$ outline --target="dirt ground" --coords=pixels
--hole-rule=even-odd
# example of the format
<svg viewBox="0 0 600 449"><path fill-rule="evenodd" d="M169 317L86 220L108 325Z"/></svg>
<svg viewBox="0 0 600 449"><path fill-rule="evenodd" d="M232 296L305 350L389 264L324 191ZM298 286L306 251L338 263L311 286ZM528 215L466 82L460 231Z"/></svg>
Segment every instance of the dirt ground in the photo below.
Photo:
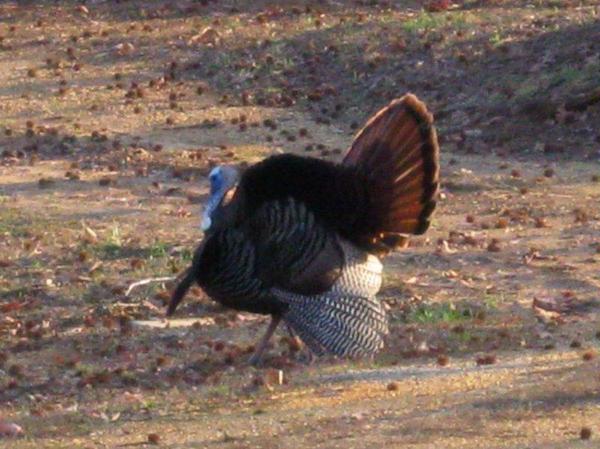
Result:
<svg viewBox="0 0 600 449"><path fill-rule="evenodd" d="M0 423L13 422L24 428L21 438L0 438L1 448L109 448L159 445L170 448L379 448L593 448L600 437L600 373L597 354L600 337L600 83L600 2L567 0L432 2L119 1L0 2ZM404 250L387 258L381 299L388 306L391 330L385 350L373 360L349 361L322 359L309 364L283 332L277 334L263 367L248 367L247 360L268 319L222 310L195 288L169 323L163 317L172 281L141 285L127 295L128 286L141 279L175 276L188 265L201 236L199 215L207 194L206 175L215 164L248 164L282 151L338 160L365 119L393 98L411 91L426 101L435 116L442 150L442 191L433 227Z"/></svg>

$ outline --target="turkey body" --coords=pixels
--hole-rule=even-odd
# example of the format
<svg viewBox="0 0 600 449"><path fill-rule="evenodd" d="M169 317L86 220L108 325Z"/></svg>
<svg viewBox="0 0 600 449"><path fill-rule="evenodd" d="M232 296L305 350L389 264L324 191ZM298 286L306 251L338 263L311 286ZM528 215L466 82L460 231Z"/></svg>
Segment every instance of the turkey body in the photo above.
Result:
<svg viewBox="0 0 600 449"><path fill-rule="evenodd" d="M385 309L376 296L382 282L382 264L379 258L404 242L408 234L422 234L428 228L439 184L438 146L431 115L416 97L407 95L390 104L373 117L358 135L341 164L288 154L271 157L247 169L236 182L224 189L216 171L214 182L224 193L212 203L220 202L211 213L204 239L195 253L192 265L174 293L167 313L173 312L193 282L197 282L211 298L227 307L248 312L271 315L274 320L263 342L267 341L279 321L283 320L316 355L328 353L344 357L370 355L382 348L388 327Z"/></svg>
<svg viewBox="0 0 600 449"><path fill-rule="evenodd" d="M208 295L225 306L244 311L279 316L294 329L315 354L331 353L342 356L357 356L374 352L381 347L387 328L386 313L375 296L381 285L382 266L378 259L338 235L317 219L304 203L289 197L285 200L274 200L264 203L250 219L239 226L221 230L208 238L198 252L194 265L195 279Z"/></svg>

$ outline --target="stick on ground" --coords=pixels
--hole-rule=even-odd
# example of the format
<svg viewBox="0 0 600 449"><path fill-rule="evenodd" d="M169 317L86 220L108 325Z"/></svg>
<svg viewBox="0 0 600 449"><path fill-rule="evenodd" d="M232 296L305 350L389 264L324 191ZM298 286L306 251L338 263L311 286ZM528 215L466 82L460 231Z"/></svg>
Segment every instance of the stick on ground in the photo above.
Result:
<svg viewBox="0 0 600 449"><path fill-rule="evenodd" d="M129 286L125 293L125 296L129 296L131 292L134 288L152 283L173 281L177 278L173 276L169 276L171 277L167 277L149 278L140 280L133 283L129 285Z"/></svg>

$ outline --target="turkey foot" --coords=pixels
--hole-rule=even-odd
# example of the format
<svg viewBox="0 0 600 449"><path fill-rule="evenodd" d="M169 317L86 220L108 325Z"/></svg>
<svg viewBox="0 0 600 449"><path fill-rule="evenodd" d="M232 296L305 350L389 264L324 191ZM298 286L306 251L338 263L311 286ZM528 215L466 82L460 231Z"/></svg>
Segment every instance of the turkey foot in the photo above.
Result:
<svg viewBox="0 0 600 449"><path fill-rule="evenodd" d="M290 346L296 347L297 356L298 360L310 366L315 360L313 352L308 348L288 323L286 323L287 330L291 339Z"/></svg>

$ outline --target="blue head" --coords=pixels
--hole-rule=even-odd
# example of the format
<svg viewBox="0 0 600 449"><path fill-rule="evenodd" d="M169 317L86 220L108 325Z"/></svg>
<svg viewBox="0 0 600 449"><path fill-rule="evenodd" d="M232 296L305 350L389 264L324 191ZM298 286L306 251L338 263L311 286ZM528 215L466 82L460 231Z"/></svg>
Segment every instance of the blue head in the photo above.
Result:
<svg viewBox="0 0 600 449"><path fill-rule="evenodd" d="M210 187L210 197L204 209L202 222L201 226L203 231L208 231L213 225L217 216L224 205L223 200L229 192L233 191L239 179L239 173L235 168L228 166L217 166L211 170L209 175Z"/></svg>

